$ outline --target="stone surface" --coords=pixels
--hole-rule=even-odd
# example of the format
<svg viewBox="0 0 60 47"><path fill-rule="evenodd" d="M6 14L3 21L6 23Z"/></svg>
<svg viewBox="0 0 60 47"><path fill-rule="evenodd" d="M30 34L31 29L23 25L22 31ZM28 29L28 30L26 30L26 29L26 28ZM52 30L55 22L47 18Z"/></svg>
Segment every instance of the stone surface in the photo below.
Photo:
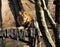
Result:
<svg viewBox="0 0 60 47"><path fill-rule="evenodd" d="M8 0L2 0L2 10L1 8L2 16L2 24L3 28L6 28L15 26L15 22L14 17L10 9Z"/></svg>
<svg viewBox="0 0 60 47"><path fill-rule="evenodd" d="M2 22L3 28L14 27L16 26L16 22L13 14L11 11L11 9L9 5L9 1L7 0L2 0L2 10L1 8L2 16ZM34 19L36 20L36 17L35 6L32 2L31 4L28 0L21 0L25 11L29 11L31 15L33 18ZM6 41L5 44L6 42L6 47L30 47L27 45L25 45L25 43L15 40L9 39L8 38L4 40ZM48 0L48 8L53 18L55 14L54 15L55 11L55 6L53 4L53 0ZM41 47L45 47L45 44L42 38L41 40L41 44L42 42ZM1 42L0 44L0 46L2 42L0 41ZM52 31L51 30L51 32L52 32ZM1 47L2 47L2 46L1 45Z"/></svg>

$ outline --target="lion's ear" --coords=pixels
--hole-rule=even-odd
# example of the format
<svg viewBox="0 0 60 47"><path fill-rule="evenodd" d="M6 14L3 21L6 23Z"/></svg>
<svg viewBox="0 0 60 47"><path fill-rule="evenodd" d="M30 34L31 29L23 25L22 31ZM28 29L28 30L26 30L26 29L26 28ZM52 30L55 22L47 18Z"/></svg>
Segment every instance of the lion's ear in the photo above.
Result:
<svg viewBox="0 0 60 47"><path fill-rule="evenodd" d="M19 14L22 15L22 12L19 11Z"/></svg>

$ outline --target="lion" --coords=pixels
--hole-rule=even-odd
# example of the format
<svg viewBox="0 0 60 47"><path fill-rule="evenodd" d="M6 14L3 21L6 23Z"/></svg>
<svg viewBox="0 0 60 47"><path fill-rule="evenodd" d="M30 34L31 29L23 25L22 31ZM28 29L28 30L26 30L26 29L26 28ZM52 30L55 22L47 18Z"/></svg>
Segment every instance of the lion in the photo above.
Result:
<svg viewBox="0 0 60 47"><path fill-rule="evenodd" d="M25 27L25 28L29 27L32 20L32 18L29 12L27 11L21 11L23 12L19 12L19 16L17 18L18 23L21 27L21 25Z"/></svg>

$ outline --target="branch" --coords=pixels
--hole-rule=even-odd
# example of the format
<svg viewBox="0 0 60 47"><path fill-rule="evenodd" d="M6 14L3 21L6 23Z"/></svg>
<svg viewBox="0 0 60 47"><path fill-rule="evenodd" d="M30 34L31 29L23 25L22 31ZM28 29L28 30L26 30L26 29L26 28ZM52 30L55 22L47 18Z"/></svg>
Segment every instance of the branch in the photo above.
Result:
<svg viewBox="0 0 60 47"><path fill-rule="evenodd" d="M41 0L42 5L43 3L43 8L46 13L47 13L47 17L51 24L55 26L56 26L56 24L48 10L46 6L45 0Z"/></svg>
<svg viewBox="0 0 60 47"><path fill-rule="evenodd" d="M45 32L47 38L52 47L55 47L55 43L54 43L48 30L47 26L44 15L44 12L41 6L41 1L39 0L35 0L36 4L35 3L36 10L37 20L39 24L39 28L41 28L41 31L44 32ZM39 21L39 19L40 19L40 20Z"/></svg>
<svg viewBox="0 0 60 47"><path fill-rule="evenodd" d="M55 41L56 47L60 47L59 36L59 32L57 28L57 26L52 17L51 16L51 15L48 10L45 3L45 0L41 0L44 7L43 6L44 11L48 14L47 17L50 22L50 23L52 27L55 38Z"/></svg>

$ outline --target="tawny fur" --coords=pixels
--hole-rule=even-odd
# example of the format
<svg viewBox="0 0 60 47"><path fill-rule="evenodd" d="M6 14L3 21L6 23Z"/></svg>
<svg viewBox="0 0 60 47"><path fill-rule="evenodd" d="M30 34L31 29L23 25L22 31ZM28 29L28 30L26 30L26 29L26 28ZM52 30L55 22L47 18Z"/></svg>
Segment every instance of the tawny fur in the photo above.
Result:
<svg viewBox="0 0 60 47"><path fill-rule="evenodd" d="M17 18L18 24L21 25L27 25L27 26L31 23L32 19L32 17L31 17L29 12L25 11L21 12L19 12L19 16Z"/></svg>

